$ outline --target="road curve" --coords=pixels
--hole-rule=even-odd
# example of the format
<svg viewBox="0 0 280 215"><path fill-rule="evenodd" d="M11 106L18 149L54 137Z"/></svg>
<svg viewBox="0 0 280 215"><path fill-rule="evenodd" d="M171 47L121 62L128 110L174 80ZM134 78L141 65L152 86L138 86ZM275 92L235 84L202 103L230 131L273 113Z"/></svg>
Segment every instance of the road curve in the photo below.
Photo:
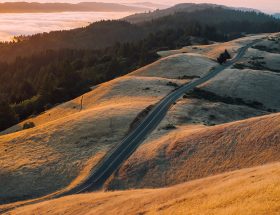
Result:
<svg viewBox="0 0 280 215"><path fill-rule="evenodd" d="M136 149L144 139L161 121L164 117L168 110L174 102L184 95L185 93L206 82L218 74L222 71L231 66L242 58L249 47L250 47L258 41L254 41L238 50L238 54L233 59L222 65L220 65L206 75L194 81L184 85L174 91L162 99L149 113L136 129L135 129L123 140L116 146L106 154L104 158L99 162L90 175L86 181L72 190L65 194L76 194L84 192L97 190L102 187L103 184L113 173Z"/></svg>
<svg viewBox="0 0 280 215"><path fill-rule="evenodd" d="M247 50L252 46L260 40L255 40L255 41L239 49L237 55L231 60L222 65L220 65L216 68L204 76L191 82L181 86L169 94L160 101L154 107L139 125L130 133L118 144L107 153L102 159L94 168L91 173L85 181L79 185L69 191L63 192L59 194L55 194L51 196L44 198L39 199L18 205L17 207L36 203L60 197L67 195L76 194L97 190L101 188L103 184L118 168L137 148L142 142L147 135L152 132L161 121L173 103L181 97L187 92L202 84L206 82L227 68L231 66L242 58ZM1 214L15 208L9 208L4 211L0 211L0 215Z"/></svg>

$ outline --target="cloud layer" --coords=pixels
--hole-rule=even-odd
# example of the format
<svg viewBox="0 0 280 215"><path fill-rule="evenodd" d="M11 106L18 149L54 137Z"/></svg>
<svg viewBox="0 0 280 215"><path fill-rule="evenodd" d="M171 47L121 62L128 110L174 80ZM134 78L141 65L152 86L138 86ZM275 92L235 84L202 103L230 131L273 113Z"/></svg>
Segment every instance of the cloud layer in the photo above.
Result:
<svg viewBox="0 0 280 215"><path fill-rule="evenodd" d="M88 12L83 13L77 12L67 12L65 13L50 13L52 14L45 13L23 14L0 14L0 41L6 41L11 40L12 37L16 35L28 35L43 32L47 32L57 30L66 30L75 28L85 26L92 22L104 19L118 19L126 16L132 14L127 12L116 13L108 12Z"/></svg>

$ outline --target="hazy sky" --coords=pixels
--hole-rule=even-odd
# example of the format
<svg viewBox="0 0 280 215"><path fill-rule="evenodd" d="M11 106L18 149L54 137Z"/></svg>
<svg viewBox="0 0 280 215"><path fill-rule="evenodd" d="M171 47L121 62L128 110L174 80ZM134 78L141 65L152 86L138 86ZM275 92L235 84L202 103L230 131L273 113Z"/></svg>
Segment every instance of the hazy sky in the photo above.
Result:
<svg viewBox="0 0 280 215"><path fill-rule="evenodd" d="M186 2L203 3L213 3L226 5L238 7L247 7L254 8L267 12L280 12L280 0L172 0L174 1L168 0L122 0L118 1L114 0L31 0L29 1L50 2L77 2L86 1L113 2L126 3L143 2L148 1L156 3L168 4L172 4L170 2L173 4ZM0 2L8 2L21 1L25 1L23 0L0 0Z"/></svg>

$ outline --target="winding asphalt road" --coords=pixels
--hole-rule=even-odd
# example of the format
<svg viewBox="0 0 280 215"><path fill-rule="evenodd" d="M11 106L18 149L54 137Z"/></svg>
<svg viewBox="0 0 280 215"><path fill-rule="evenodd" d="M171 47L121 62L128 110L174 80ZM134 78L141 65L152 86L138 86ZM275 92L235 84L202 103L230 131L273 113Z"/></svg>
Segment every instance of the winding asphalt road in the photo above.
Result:
<svg viewBox="0 0 280 215"><path fill-rule="evenodd" d="M238 54L233 59L222 65L220 65L216 68L203 77L182 86L171 93L162 99L149 113L137 128L130 133L129 135L110 151L105 156L97 165L94 169L91 174L86 181L77 187L67 193L68 194L76 194L91 191L97 190L102 187L103 184L113 173L136 149L142 142L145 138L161 121L164 117L168 110L174 102L184 95L185 93L206 82L218 74L222 71L231 66L238 61L243 57L248 48L255 44L258 41L254 41L238 50Z"/></svg>
<svg viewBox="0 0 280 215"><path fill-rule="evenodd" d="M165 116L168 110L174 102L184 95L185 93L206 82L227 68L231 66L242 58L247 50L253 45L260 40L257 40L243 47L238 50L238 54L233 59L222 65L220 65L206 75L187 84L183 85L177 89L172 92L161 100L149 113L139 125L135 130L134 130L124 139L104 156L104 157L95 167L92 171L89 177L82 183L76 187L69 191L63 193L39 200L30 201L29 203L20 205L18 206L23 206L28 204L32 204L40 202L47 200L56 198L67 195L83 193L84 192L94 191L100 189L104 183L119 167L137 148L142 142L148 134L152 132ZM10 209L4 211L0 211L0 213L5 212L13 208L8 208Z"/></svg>

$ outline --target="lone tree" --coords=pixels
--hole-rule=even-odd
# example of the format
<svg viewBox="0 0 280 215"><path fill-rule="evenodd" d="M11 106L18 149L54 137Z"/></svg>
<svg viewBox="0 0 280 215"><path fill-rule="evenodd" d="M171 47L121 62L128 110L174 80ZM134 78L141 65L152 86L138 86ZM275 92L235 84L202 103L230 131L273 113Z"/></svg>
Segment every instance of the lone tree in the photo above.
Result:
<svg viewBox="0 0 280 215"><path fill-rule="evenodd" d="M224 51L224 52L220 54L220 55L217 59L218 63L221 64L225 63L227 60L231 58L231 56L227 50Z"/></svg>

